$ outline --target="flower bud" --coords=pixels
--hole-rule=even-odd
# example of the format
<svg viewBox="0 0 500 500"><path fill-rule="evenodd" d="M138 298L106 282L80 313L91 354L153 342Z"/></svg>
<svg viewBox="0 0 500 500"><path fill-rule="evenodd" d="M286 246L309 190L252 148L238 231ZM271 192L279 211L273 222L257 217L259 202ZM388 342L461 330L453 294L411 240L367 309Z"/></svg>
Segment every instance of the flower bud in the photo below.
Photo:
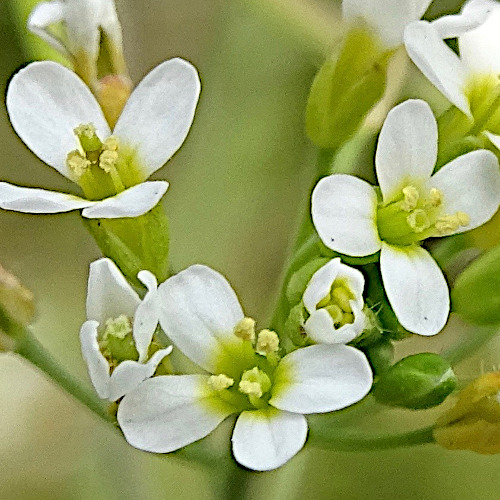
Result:
<svg viewBox="0 0 500 500"><path fill-rule="evenodd" d="M374 389L373 393L378 402L386 405L407 408L416 410L430 408L441 404L444 400L456 387L456 377L449 363L439 355L432 353L422 353L406 357L391 367L386 373L381 376Z"/></svg>
<svg viewBox="0 0 500 500"><path fill-rule="evenodd" d="M32 292L23 286L15 276L8 272L0 265L0 314L8 319L20 325L25 326L32 322L35 310L34 305L34 300Z"/></svg>
<svg viewBox="0 0 500 500"><path fill-rule="evenodd" d="M486 374L477 379L459 393L455 405L438 419L434 432L435 441L443 447L454 450L470 450L483 454L491 454L500 453L500 404L499 400L500 388L500 372Z"/></svg>
<svg viewBox="0 0 500 500"><path fill-rule="evenodd" d="M387 339L385 339L375 344L363 349L373 369L373 371L376 376L380 376L388 371L393 363L394 353L394 347L391 341Z"/></svg>
<svg viewBox="0 0 500 500"><path fill-rule="evenodd" d="M458 276L451 294L452 310L460 315L470 323L480 325L495 325L500 324L500 246L487 252L477 259Z"/></svg>
<svg viewBox="0 0 500 500"><path fill-rule="evenodd" d="M356 27L348 32L338 56L327 60L316 76L311 88L306 111L306 130L311 140L320 148L338 148L353 135L369 111L381 98L385 90L387 63L392 52L384 49L380 41L375 38L374 34L362 28Z"/></svg>

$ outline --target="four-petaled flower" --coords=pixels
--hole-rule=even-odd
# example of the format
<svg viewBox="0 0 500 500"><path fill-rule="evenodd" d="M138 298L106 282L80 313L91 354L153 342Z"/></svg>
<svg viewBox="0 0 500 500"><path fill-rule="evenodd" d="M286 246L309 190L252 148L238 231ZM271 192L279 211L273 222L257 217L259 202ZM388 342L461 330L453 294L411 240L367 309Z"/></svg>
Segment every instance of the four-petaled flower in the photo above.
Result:
<svg viewBox="0 0 500 500"><path fill-rule="evenodd" d="M369 363L361 351L345 345L317 345L299 349L279 359L279 340L275 332L263 330L256 335L253 320L245 318L235 293L222 275L204 266L195 265L170 278L159 287L160 325L178 349L212 375L174 375L158 376L147 380L125 396L118 409L118 421L128 442L139 449L160 453L171 452L206 436L231 414L239 414L232 436L233 453L238 463L255 470L269 470L280 466L294 456L304 445L307 434L307 422L304 414L328 412L344 408L362 399L372 387L372 374Z"/></svg>
<svg viewBox="0 0 500 500"><path fill-rule="evenodd" d="M376 152L375 165L381 196L379 200L377 190L366 182L354 176L338 174L325 177L317 184L312 196L312 218L319 235L327 247L343 254L359 257L373 254L381 250L380 259L381 272L386 294L401 324L409 331L423 335L434 335L444 327L449 313L449 295L447 283L439 267L430 254L419 245L422 240L431 237L452 235L478 227L490 219L498 209L500 201L500 175L498 162L494 154L485 150L477 150L457 158L432 175L437 156L437 124L428 103L418 100L409 100L395 107L389 114L382 128Z"/></svg>
<svg viewBox="0 0 500 500"><path fill-rule="evenodd" d="M89 375L99 397L115 401L138 386L141 382L153 375L161 362L172 350L172 346L162 349L151 344L158 324L157 285L155 277L148 271L141 271L137 276L149 290L142 301L111 260L104 258L91 263L88 286L87 307L87 320L81 327L80 336L82 353L88 367Z"/></svg>
<svg viewBox="0 0 500 500"><path fill-rule="evenodd" d="M0 208L29 213L54 213L83 209L82 216L89 218L107 218L138 217L156 206L169 186L165 181L143 182L173 155L185 140L192 123L200 89L198 74L192 65L181 59L172 59L159 65L146 76L133 92L115 126L112 134L99 105L86 85L71 71L56 63L47 61L32 63L13 77L7 93L6 103L12 125L25 144L41 159L69 179L79 184L87 199L67 194L39 189L22 187L0 182Z"/></svg>
<svg viewBox="0 0 500 500"><path fill-rule="evenodd" d="M464 5L461 14L452 16L445 16L432 22L420 21L410 24L405 31L405 45L410 58L435 87L453 104L469 117L481 122L485 134L496 147L500 149L500 136L498 128L497 101L490 102L491 95L496 96L498 92L498 75L500 71L500 3L490 0L471 0ZM450 38L457 38L460 55L459 57L444 41ZM483 117L484 112L492 116Z"/></svg>
<svg viewBox="0 0 500 500"><path fill-rule="evenodd" d="M310 315L304 325L305 330L311 340L317 343L349 343L361 334L365 327L366 318L363 309L364 303L363 299L364 279L363 275L360 271L342 263L340 258L336 258L321 267L312 277L304 293L303 300L304 306Z"/></svg>

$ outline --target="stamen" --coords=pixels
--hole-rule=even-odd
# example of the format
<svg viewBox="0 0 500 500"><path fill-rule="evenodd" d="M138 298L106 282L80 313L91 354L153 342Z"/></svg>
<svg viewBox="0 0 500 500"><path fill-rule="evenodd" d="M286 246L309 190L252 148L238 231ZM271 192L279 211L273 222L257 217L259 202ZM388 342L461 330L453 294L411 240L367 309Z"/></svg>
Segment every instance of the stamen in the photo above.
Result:
<svg viewBox="0 0 500 500"><path fill-rule="evenodd" d="M416 209L407 216L406 219L407 222L410 227L416 233L420 233L427 229L432 225L427 214L424 210L420 209Z"/></svg>
<svg viewBox="0 0 500 500"><path fill-rule="evenodd" d="M352 310L350 303L350 301L353 297L351 293L343 286L338 286L333 289L331 293L332 298L334 302L338 304L343 311L347 312L351 312Z"/></svg>
<svg viewBox="0 0 500 500"><path fill-rule="evenodd" d="M402 191L405 199L401 203L401 209L408 212L416 208L419 200L420 194L417 188L410 185L405 187Z"/></svg>
<svg viewBox="0 0 500 500"><path fill-rule="evenodd" d="M257 366L252 369L244 372L238 386L239 391L250 397L261 398L264 393L268 392L271 388L271 381L267 374L259 369Z"/></svg>
<svg viewBox="0 0 500 500"><path fill-rule="evenodd" d="M470 218L467 213L461 212L457 212L453 215L444 215L438 218L435 227L439 235L443 236L448 235L456 231L459 227L463 227L467 226L470 222Z"/></svg>
<svg viewBox="0 0 500 500"><path fill-rule="evenodd" d="M241 320L237 324L234 329L234 335L241 339L253 342L255 339L255 320L251 318L246 317Z"/></svg>
<svg viewBox="0 0 500 500"><path fill-rule="evenodd" d="M426 201L424 205L425 208L434 208L439 207L442 203L444 197L442 191L439 191L441 190L435 188L431 188L429 197Z"/></svg>
<svg viewBox="0 0 500 500"><path fill-rule="evenodd" d="M208 383L213 390L217 391L221 391L226 389L230 387L234 384L234 380L224 374L217 375L213 375L209 378Z"/></svg>
<svg viewBox="0 0 500 500"><path fill-rule="evenodd" d="M258 335L257 342L255 350L258 354L265 355L277 352L279 349L279 338L277 334L273 331L265 329L261 331Z"/></svg>
<svg viewBox="0 0 500 500"><path fill-rule="evenodd" d="M118 158L118 151L106 150L101 153L99 157L99 167L105 172L109 174L115 169Z"/></svg>
<svg viewBox="0 0 500 500"><path fill-rule="evenodd" d="M115 338L121 339L125 338L128 334L132 334L132 322L130 318L125 315L121 315L116 318L107 319L105 323L105 328L103 338L111 336Z"/></svg>
<svg viewBox="0 0 500 500"><path fill-rule="evenodd" d="M90 161L82 156L80 152L76 150L69 152L66 159L66 164L69 170L75 174L77 178L80 178L84 173L91 165Z"/></svg>
<svg viewBox="0 0 500 500"><path fill-rule="evenodd" d="M330 316L332 317L334 324L340 324L343 318L343 313L341 309L338 305L334 304L326 307L326 309Z"/></svg>

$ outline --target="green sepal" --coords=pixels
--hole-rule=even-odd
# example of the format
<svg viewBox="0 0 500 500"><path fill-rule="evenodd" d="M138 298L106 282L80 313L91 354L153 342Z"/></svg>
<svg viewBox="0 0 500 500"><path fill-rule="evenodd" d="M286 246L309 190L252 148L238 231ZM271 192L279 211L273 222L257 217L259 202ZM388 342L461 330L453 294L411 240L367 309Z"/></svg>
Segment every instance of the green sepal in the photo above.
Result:
<svg viewBox="0 0 500 500"><path fill-rule="evenodd" d="M412 335L399 322L389 303L385 293L378 266L375 264L368 264L363 269L366 278L365 291L365 302L376 314L381 327L389 338L395 340L401 340Z"/></svg>
<svg viewBox="0 0 500 500"><path fill-rule="evenodd" d="M355 27L348 32L339 54L327 60L314 79L306 108L306 130L311 140L320 148L337 148L347 141L356 130L366 115L381 98L385 92L387 64L392 52L386 50L370 31L361 27Z"/></svg>
<svg viewBox="0 0 500 500"><path fill-rule="evenodd" d="M500 245L485 253L474 261L459 275L451 292L452 311L457 313L470 323L478 325L500 325Z"/></svg>
<svg viewBox="0 0 500 500"><path fill-rule="evenodd" d="M389 339L384 339L379 342L366 348L362 349L366 355L372 367L375 376L380 376L387 372L392 365L394 357L394 347L392 343Z"/></svg>
<svg viewBox="0 0 500 500"><path fill-rule="evenodd" d="M441 404L449 394L455 390L457 383L455 375L448 361L437 354L431 353L421 353L406 357L394 365L380 377L373 390L373 394L378 402L387 405L417 410L430 408Z"/></svg>
<svg viewBox="0 0 500 500"><path fill-rule="evenodd" d="M320 244L320 249L321 255L330 259L340 257L343 263L352 266L361 266L369 264L378 262L380 258L380 253L379 251L373 254L367 256L359 257L354 257L343 254L330 249L322 242Z"/></svg>
<svg viewBox="0 0 500 500"><path fill-rule="evenodd" d="M143 287L137 278L138 271L149 270L156 276L160 283L169 277L168 259L169 245L169 229L167 217L160 204L150 211L141 216L133 218L105 219L83 219L87 228L96 241L103 254L115 262L127 279L136 286Z"/></svg>
<svg viewBox="0 0 500 500"><path fill-rule="evenodd" d="M327 258L317 258L307 263L292 275L286 287L286 296L290 305L295 305L301 301L308 284L315 272L331 260Z"/></svg>
<svg viewBox="0 0 500 500"><path fill-rule="evenodd" d="M284 333L292 342L296 346L303 347L307 342L307 335L304 329L305 317L306 311L301 301L291 309L284 326Z"/></svg>

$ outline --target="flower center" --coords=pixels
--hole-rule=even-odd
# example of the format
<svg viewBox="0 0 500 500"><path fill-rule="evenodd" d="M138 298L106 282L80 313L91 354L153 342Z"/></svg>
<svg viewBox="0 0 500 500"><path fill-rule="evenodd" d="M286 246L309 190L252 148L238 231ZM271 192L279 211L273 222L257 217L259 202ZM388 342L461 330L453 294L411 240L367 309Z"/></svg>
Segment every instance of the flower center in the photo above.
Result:
<svg viewBox="0 0 500 500"><path fill-rule="evenodd" d="M271 396L270 392L272 385L273 375L279 359L279 339L277 334L270 330L263 330L256 334L255 329L255 321L250 318L244 318L234 328L234 341L227 344L223 353L219 354L218 365L220 369L217 374L210 377L207 383L211 389L217 391L222 399L243 410L266 407Z"/></svg>
<svg viewBox="0 0 500 500"><path fill-rule="evenodd" d="M355 295L350 289L346 280L335 280L330 291L316 306L317 309L325 308L333 319L335 328L339 328L347 324L352 324L354 321L354 316L350 301L355 299Z"/></svg>
<svg viewBox="0 0 500 500"><path fill-rule="evenodd" d="M94 124L81 124L73 130L79 144L79 148L69 152L66 159L66 164L88 199L98 200L115 195L132 186L141 182L144 176L140 176L140 170L135 163L135 155L117 141L116 137L110 136L104 142L99 139Z"/></svg>
<svg viewBox="0 0 500 500"><path fill-rule="evenodd" d="M377 224L380 238L388 243L396 245L410 245L434 236L444 236L452 234L458 229L469 225L469 216L463 212L457 212L453 214L443 213L443 193L435 188L425 191L413 185L406 185L392 201L384 206L380 206L377 211Z"/></svg>
<svg viewBox="0 0 500 500"><path fill-rule="evenodd" d="M99 344L101 351L109 362L112 368L116 367L121 362L127 360L137 361L139 357L132 334L133 330L133 324L132 319L125 315L122 315L115 318L108 319L105 323L104 328L100 336Z"/></svg>

